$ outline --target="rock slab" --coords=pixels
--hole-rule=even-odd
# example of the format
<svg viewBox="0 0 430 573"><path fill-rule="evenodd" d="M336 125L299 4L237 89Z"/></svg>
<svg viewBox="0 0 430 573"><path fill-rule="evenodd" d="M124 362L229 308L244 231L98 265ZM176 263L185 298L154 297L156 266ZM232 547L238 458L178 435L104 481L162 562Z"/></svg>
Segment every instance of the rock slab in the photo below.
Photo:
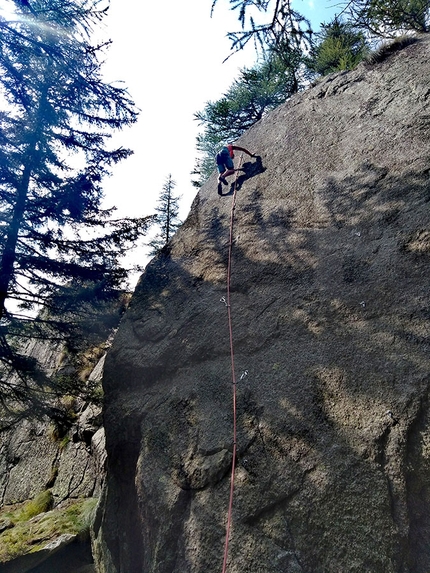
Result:
<svg viewBox="0 0 430 573"><path fill-rule="evenodd" d="M238 446L228 573L427 573L430 569L430 517L429 304L430 40L423 37L382 62L328 77L268 115L241 138L240 144L261 156L256 160L243 157L245 172L238 177L232 252L231 304L237 395ZM222 567L232 451L232 384L229 337L225 300L232 190L218 197L215 173L196 197L189 216L167 250L153 260L142 277L105 363L104 385L106 396L105 423L108 464L107 484L95 528L95 551L100 573L218 573Z"/></svg>

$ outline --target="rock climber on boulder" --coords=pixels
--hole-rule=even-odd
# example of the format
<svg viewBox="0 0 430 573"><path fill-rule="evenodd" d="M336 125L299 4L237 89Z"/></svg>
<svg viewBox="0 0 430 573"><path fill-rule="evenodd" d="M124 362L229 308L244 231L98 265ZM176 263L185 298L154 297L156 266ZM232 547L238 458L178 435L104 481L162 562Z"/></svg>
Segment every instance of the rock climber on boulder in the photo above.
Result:
<svg viewBox="0 0 430 573"><path fill-rule="evenodd" d="M230 144L228 144L222 148L219 152L216 157L216 161L219 174L218 179L218 193L221 194L222 192L222 188L221 183L228 185L226 178L227 177L242 169L235 169L233 161L234 155L234 151L241 151L247 154L251 157L257 157L252 153L242 147Z"/></svg>

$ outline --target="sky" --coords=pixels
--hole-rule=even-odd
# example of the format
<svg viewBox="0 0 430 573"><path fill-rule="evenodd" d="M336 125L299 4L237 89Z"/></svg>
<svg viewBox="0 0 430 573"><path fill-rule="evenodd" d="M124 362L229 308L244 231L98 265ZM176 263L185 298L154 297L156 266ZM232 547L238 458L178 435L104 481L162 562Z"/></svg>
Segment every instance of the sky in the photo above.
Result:
<svg viewBox="0 0 430 573"><path fill-rule="evenodd" d="M153 214L160 191L170 173L176 184L175 192L181 196L180 218L184 221L197 191L191 184L191 175L197 154L195 140L200 128L194 118L196 112L202 110L207 102L219 99L235 79L240 68L254 65L255 53L252 46L224 61L231 53L230 41L226 37L227 32L240 29L236 13L230 10L228 0L219 0L211 17L211 0L165 0L158 2L127 0L111 0L109 12L103 32L113 41L106 58L104 73L107 81L122 81L141 112L137 123L116 135L113 140L116 145L133 149L134 155L114 167L113 175L105 181L106 206L116 205L118 216L143 216ZM309 18L316 29L321 21L328 22L339 9L335 5L336 0L294 0L294 8ZM139 248L132 257L143 266L148 261L145 249Z"/></svg>

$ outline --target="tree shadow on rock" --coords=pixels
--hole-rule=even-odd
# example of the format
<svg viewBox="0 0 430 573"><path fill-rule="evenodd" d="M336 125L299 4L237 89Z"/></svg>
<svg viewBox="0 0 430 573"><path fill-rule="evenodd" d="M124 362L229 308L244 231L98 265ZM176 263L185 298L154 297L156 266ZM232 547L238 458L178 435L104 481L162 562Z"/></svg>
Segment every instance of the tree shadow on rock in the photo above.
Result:
<svg viewBox="0 0 430 573"><path fill-rule="evenodd" d="M426 365L424 319L429 316L425 272L428 254L418 242L418 230L428 228L428 179L424 172L392 173L368 163L350 177L327 177L315 193L319 219L312 221L312 200L306 226L299 220L298 207L267 201L257 189L236 218L242 237L259 237L251 249L238 235L234 239L230 309L232 313L236 370L248 373L238 384L238 480L235 490L236 531L231 544L231 559L246 571L247 561L265 550L265 572L279 571L279 544L285 549L282 559L295 559L305 571L340 570L400 570L402 562L420 555L420 564L412 563L411 573L427 572L430 556L423 529L429 527L430 489L424 445L429 433L429 390ZM124 378L121 397L134 390L128 401L137 403L145 421L129 420L139 437L143 427L146 450L141 450L139 479L131 472L125 476L118 470L128 462L120 447L112 448L112 427L107 433L111 459L118 463L116 482L126 479L130 488L140 487L140 500L130 494L146 523L156 523L161 507L175 527L159 529L160 546L178 536L177 570L207 568L206 561L217 562L221 536L218 515L229 485L225 476L211 486L211 496L200 486L180 494L182 502L172 509L163 506L166 482L172 492L184 488L183 480L172 480L179 470L193 472L216 464L231 441L230 368L225 287L212 272L214 267L227 273L229 242L229 217L218 208L211 211L210 223L201 232L199 244L192 248L193 261L204 256L197 277L182 257L160 257L148 266L123 325L121 352L107 359L105 373L110 397ZM188 534L189 514L197 515L202 543L199 553L182 550L196 541ZM154 460L159 464L154 480L157 505L143 495ZM258 162L246 164L238 185L265 169ZM152 531L139 550L151 558ZM247 537L259 547L243 555L243 539ZM122 421L124 441L133 434ZM351 555L358 567L350 568Z"/></svg>

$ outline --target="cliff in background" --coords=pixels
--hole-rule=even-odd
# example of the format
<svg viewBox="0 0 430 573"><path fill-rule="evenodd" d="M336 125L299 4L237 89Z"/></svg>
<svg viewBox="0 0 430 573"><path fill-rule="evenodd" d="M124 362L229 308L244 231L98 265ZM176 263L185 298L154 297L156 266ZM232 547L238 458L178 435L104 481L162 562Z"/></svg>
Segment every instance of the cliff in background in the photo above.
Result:
<svg viewBox="0 0 430 573"><path fill-rule="evenodd" d="M60 406L68 410L69 422L66 428L46 419L23 420L0 432L0 573L93 573L94 569L89 534L91 515L101 491L105 470L104 433L101 408L80 398L68 395L60 399ZM35 356L48 376L59 374L71 377L83 377L93 385L101 381L105 354L104 345L90 349L81 357L81 372L63 345L35 340L28 343L24 351L29 356Z"/></svg>
<svg viewBox="0 0 430 573"><path fill-rule="evenodd" d="M430 570L430 529L429 292L430 40L426 36L378 63L328 77L268 115L241 138L239 143L262 157L257 161L244 157L245 173L239 176L235 220L231 286L234 348L238 386L238 451L228 572L233 573L331 573L335 572L426 573ZM142 277L106 361L104 383L106 398L105 423L108 459L107 485L95 525L95 550L99 571L109 573L218 573L222 566L232 450L232 393L228 323L224 301L232 194L217 196L215 173L195 199L188 219L172 241L170 250L153 260Z"/></svg>

